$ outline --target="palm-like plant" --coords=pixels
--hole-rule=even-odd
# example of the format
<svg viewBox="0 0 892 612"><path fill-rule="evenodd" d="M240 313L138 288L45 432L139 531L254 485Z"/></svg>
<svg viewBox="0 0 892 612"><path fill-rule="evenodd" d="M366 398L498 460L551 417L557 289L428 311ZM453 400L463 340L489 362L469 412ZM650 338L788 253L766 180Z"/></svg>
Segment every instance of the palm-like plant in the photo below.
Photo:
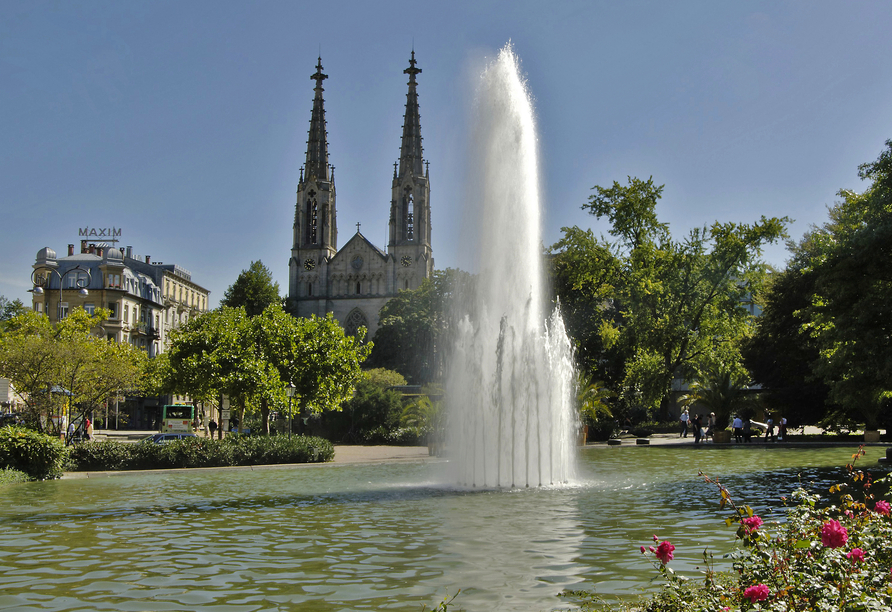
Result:
<svg viewBox="0 0 892 612"><path fill-rule="evenodd" d="M607 388L602 381L595 380L594 375L586 375L579 371L577 375L577 400L579 408L580 418L583 424L591 425L598 421L612 418L612 413L608 401L616 395Z"/></svg>
<svg viewBox="0 0 892 612"><path fill-rule="evenodd" d="M722 366L706 369L690 386L689 390L679 398L679 403L684 406L691 407L696 404L716 414L716 427L721 430L726 427L733 413L744 410L752 406L755 401L753 396L749 389L749 377L745 372Z"/></svg>

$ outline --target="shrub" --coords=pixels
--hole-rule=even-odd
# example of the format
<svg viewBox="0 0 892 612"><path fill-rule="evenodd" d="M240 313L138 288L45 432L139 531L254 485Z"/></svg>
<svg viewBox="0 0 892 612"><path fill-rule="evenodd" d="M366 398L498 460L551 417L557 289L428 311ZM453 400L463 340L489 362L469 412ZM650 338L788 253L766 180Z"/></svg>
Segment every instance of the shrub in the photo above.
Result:
<svg viewBox="0 0 892 612"><path fill-rule="evenodd" d="M5 467L14 469L28 474L31 478L41 480L61 477L66 457L66 449L60 439L18 426L7 426L0 429L0 468Z"/></svg>
<svg viewBox="0 0 892 612"><path fill-rule="evenodd" d="M605 441L616 436L618 429L616 421L612 419L604 419L589 424L588 435L588 439L594 441Z"/></svg>
<svg viewBox="0 0 892 612"><path fill-rule="evenodd" d="M240 436L229 436L222 441L203 438L188 438L158 445L147 441L131 444L108 441L80 444L73 448L70 463L75 470L105 470L160 469L317 462L330 461L334 455L334 448L330 442L322 438L303 436Z"/></svg>
<svg viewBox="0 0 892 612"><path fill-rule="evenodd" d="M10 468L0 468L0 487L8 484L24 482L31 480L31 478L24 472Z"/></svg>
<svg viewBox="0 0 892 612"><path fill-rule="evenodd" d="M767 527L751 507L735 505L727 488L707 477L706 481L718 487L721 507L730 507L733 512L724 522L737 528L736 536L748 551L738 556L733 573L717 574L713 571L711 554L703 552L705 581L699 584L679 577L668 567L674 548L669 542L639 548L667 581L661 592L633 607L642 612L690 612L754 610L786 611L793 610L892 610L892 589L890 571L892 552L888 544L892 539L892 504L873 495L871 477L855 467L855 461L864 454L862 449L847 467L851 482L830 487L830 493L838 496L834 505L801 489L793 496L795 504L787 510L787 522Z"/></svg>
<svg viewBox="0 0 892 612"><path fill-rule="evenodd" d="M69 448L68 462L73 469L86 470L118 470L125 469L133 460L132 444L124 444L114 441L105 440L93 442L76 444Z"/></svg>

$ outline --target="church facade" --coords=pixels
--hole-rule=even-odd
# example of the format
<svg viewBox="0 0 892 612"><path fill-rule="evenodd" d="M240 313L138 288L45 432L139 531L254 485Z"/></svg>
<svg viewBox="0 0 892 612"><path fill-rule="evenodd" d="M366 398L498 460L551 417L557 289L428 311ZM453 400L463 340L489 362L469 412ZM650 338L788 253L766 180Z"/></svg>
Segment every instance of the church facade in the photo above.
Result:
<svg viewBox="0 0 892 612"><path fill-rule="evenodd" d="M289 262L289 305L296 316L323 316L330 311L344 327L347 334L353 335L361 327L367 327L369 339L377 331L379 310L401 290L417 289L434 270L431 238L429 169L423 157L416 76L420 73L413 49L408 68L403 72L409 75L408 88L399 160L394 165L386 251L372 244L359 230L339 249L338 244L335 179L329 160L322 84L327 77L322 71L321 58L317 61L316 72L310 78L316 81L305 163L301 169L296 198L291 255Z"/></svg>

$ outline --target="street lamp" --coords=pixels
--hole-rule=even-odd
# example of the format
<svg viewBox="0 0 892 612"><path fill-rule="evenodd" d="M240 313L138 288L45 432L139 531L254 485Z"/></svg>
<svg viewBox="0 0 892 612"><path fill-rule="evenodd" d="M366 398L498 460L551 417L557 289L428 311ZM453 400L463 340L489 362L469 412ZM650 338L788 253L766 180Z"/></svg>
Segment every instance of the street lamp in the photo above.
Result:
<svg viewBox="0 0 892 612"><path fill-rule="evenodd" d="M45 266L38 268L33 271L31 276L34 287L31 292L35 295L42 295L49 289L50 279L49 273L55 274L59 279L59 301L57 313L57 322L60 322L62 318L62 306L64 283L64 278L75 272L76 275L73 288L76 288L81 296L85 296L89 295L87 288L93 279L90 270L79 265L61 273L54 268ZM49 305L49 299L46 304Z"/></svg>
<svg viewBox="0 0 892 612"><path fill-rule="evenodd" d="M290 380L286 388L286 393L289 398L288 414L289 434L289 440L291 439L292 431L292 425L293 417L291 413L292 404L292 400L295 394L296 387Z"/></svg>

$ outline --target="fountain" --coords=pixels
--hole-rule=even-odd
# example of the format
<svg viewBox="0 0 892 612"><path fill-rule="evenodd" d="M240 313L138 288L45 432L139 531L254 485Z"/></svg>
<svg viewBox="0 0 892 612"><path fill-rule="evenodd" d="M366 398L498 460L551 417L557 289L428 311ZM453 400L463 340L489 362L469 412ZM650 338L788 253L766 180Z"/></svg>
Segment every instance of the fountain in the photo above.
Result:
<svg viewBox="0 0 892 612"><path fill-rule="evenodd" d="M558 310L545 318L540 229L540 192L535 123L530 95L519 73L518 59L509 43L482 73L477 98L473 148L476 198L466 200L478 222L477 255L479 274L472 296L460 296L457 302L471 311L457 322L457 337L448 384L450 430L448 444L453 452L457 483L477 487L528 487L564 483L574 478L576 417L573 404L573 378L572 351Z"/></svg>

